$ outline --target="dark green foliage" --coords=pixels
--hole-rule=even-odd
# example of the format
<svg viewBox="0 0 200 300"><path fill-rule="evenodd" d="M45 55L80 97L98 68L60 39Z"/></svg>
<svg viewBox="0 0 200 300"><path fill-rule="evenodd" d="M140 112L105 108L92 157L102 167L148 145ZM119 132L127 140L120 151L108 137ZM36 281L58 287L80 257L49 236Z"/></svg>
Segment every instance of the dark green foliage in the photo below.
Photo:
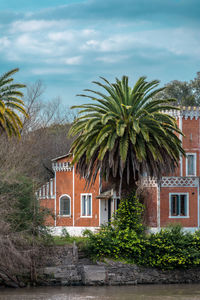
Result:
<svg viewBox="0 0 200 300"><path fill-rule="evenodd" d="M183 232L181 226L177 225L178 226L173 226L166 229L162 230L158 233L152 234L146 239L145 244L145 250L142 256L138 258L137 263L141 264L145 266L159 267L164 269L185 268L191 267L199 265L200 261L200 231L194 233L194 234L187 232Z"/></svg>
<svg viewBox="0 0 200 300"><path fill-rule="evenodd" d="M143 239L144 233L144 227L142 223L142 215L144 208L134 193L133 193L126 199L122 199L120 203L119 208L112 222L106 225L101 226L100 230L97 234L93 234L91 231L88 235L89 239L88 246L89 251L93 257L96 256L100 258L107 256L115 258L124 258L133 260L141 251L143 245L139 246L139 245Z"/></svg>
<svg viewBox="0 0 200 300"><path fill-rule="evenodd" d="M140 202L138 197L136 197L135 192L132 192L126 199L122 199L120 202L119 208L117 211L117 213L114 218L113 224L115 228L119 231L122 230L127 230L128 228L129 231L133 230L138 234L142 234L144 231L144 226L142 223L142 216L144 209L144 207Z"/></svg>
<svg viewBox="0 0 200 300"><path fill-rule="evenodd" d="M177 225L161 230L159 233L151 234L146 234L142 222L142 217L143 207L134 193L126 199L122 200L116 215L112 223L102 226L99 232L95 234L91 232L87 232L88 240L88 250L92 258L104 259L102 258L107 257L123 260L140 265L165 269L187 268L196 266L200 264L200 233L199 231L193 234L183 232L181 226Z"/></svg>
<svg viewBox="0 0 200 300"><path fill-rule="evenodd" d="M87 184L89 185L94 183L99 172L102 179L104 175L107 182L113 182L119 190L127 193L127 186L134 187L136 182L142 173L147 173L148 176L160 178L163 174L172 173L178 164L180 154L184 154L180 139L178 137L181 133L177 125L175 118L163 112L163 110L178 109L172 105L175 99L154 99L155 96L166 88L158 88L159 81L155 80L148 82L145 77L139 78L135 85L131 87L127 76L123 76L121 80L117 79L115 83L110 83L106 78L101 78L101 82L94 82L95 85L102 88L102 92L85 89L89 94L79 95L91 99L92 103L72 107L81 109L73 123L68 133L75 138L71 147L70 153L73 153L73 163L76 163L76 171L85 179Z"/></svg>
<svg viewBox="0 0 200 300"><path fill-rule="evenodd" d="M161 91L156 97L164 99L168 98L172 98L176 99L176 101L175 105L186 106L199 106L200 104L200 72L197 72L196 76L194 79L187 82L186 81L182 81L174 80L165 85L165 90Z"/></svg>
<svg viewBox="0 0 200 300"><path fill-rule="evenodd" d="M29 117L25 109L23 99L22 101L23 93L19 90L26 87L24 84L14 83L14 78L10 77L20 70L17 68L11 70L4 74L0 76L0 133L5 132L7 136L16 136L21 137L21 130L23 126L23 120L22 116Z"/></svg>
<svg viewBox="0 0 200 300"><path fill-rule="evenodd" d="M47 209L44 209L40 207L35 195L34 190L33 184L32 180L23 176L19 176L17 180L11 183L8 181L0 181L0 194L1 198L7 199L10 204L11 209L9 209L5 217L7 221L10 225L12 232L17 232L24 231L30 234L37 235L46 231L44 224L45 217L49 213Z"/></svg>

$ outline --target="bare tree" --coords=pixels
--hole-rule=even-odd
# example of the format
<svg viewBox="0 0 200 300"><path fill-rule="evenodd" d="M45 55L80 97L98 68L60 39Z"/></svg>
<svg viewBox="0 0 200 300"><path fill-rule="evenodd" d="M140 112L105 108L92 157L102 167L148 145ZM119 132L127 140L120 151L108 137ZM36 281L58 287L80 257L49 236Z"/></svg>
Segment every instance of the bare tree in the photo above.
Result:
<svg viewBox="0 0 200 300"><path fill-rule="evenodd" d="M34 84L27 87L27 91L24 100L29 117L24 119L24 125L21 134L21 139L20 141L14 138L12 140L8 140L6 136L0 136L0 142L3 147L0 147L0 168L1 172L6 172L9 170L8 176L14 172L26 175L36 179L41 184L53 176L51 165L51 159L58 156L66 154L69 150L70 146L72 140L68 138L67 134L70 127L70 121L73 117L68 107L64 106L59 98L54 99L50 101L44 101L43 96L44 88L40 80Z"/></svg>

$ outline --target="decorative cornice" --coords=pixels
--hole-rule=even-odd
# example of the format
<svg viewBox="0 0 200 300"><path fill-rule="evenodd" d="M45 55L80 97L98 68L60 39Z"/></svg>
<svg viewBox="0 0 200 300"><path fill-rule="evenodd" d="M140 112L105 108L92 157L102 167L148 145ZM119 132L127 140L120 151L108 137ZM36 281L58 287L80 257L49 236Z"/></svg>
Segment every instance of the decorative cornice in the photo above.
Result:
<svg viewBox="0 0 200 300"><path fill-rule="evenodd" d="M53 162L52 164L52 168L54 172L61 171L72 171L72 167L70 163L71 162L67 162L59 163Z"/></svg>
<svg viewBox="0 0 200 300"><path fill-rule="evenodd" d="M192 120L194 117L196 121L200 116L200 107L184 107L186 106L182 107L182 116L187 120L189 117Z"/></svg>
<svg viewBox="0 0 200 300"><path fill-rule="evenodd" d="M197 187L199 183L199 178L197 177L163 177L161 181L161 187Z"/></svg>
<svg viewBox="0 0 200 300"><path fill-rule="evenodd" d="M178 110L172 109L174 110L163 110L162 112L171 116L175 118L176 119L178 119L180 117L181 113L181 112L182 111Z"/></svg>
<svg viewBox="0 0 200 300"><path fill-rule="evenodd" d="M177 177L174 176L170 177L162 177L162 181L161 179L160 185L162 188L167 187L198 187L199 183L199 178L197 177ZM156 178L147 177L143 177L141 180L141 185L145 187L158 187L158 182Z"/></svg>
<svg viewBox="0 0 200 300"><path fill-rule="evenodd" d="M179 108L181 109L179 110L172 110L174 109L167 111L168 110L163 111L163 112L172 116L176 118L177 120L180 117L182 117L187 120L189 117L192 120L194 117L196 121L200 116L200 107L195 107L190 106L186 107L187 106L183 106Z"/></svg>
<svg viewBox="0 0 200 300"><path fill-rule="evenodd" d="M157 179L153 177L154 178L148 177L143 177L140 182L142 186L147 187L156 187L158 186Z"/></svg>

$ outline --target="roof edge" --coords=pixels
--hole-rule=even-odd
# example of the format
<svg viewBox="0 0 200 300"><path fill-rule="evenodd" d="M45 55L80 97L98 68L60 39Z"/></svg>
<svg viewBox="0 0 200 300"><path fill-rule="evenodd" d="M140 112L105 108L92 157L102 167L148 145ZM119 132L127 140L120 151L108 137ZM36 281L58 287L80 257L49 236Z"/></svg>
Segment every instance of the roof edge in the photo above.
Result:
<svg viewBox="0 0 200 300"><path fill-rule="evenodd" d="M52 163L54 161L56 161L63 158L68 157L72 155L72 153L69 153L64 155L51 159Z"/></svg>

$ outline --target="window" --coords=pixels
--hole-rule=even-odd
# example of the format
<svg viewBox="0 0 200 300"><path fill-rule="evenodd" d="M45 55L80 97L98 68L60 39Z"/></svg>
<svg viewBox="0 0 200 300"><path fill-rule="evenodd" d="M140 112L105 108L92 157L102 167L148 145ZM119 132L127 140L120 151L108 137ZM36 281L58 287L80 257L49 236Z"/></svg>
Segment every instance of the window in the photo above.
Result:
<svg viewBox="0 0 200 300"><path fill-rule="evenodd" d="M69 196L65 195L64 195L60 197L60 215L66 216L70 216L71 210L71 200Z"/></svg>
<svg viewBox="0 0 200 300"><path fill-rule="evenodd" d="M46 187L47 186L43 185L43 199L45 199L46 195Z"/></svg>
<svg viewBox="0 0 200 300"><path fill-rule="evenodd" d="M50 195L52 198L53 194L53 179L50 179Z"/></svg>
<svg viewBox="0 0 200 300"><path fill-rule="evenodd" d="M84 217L91 217L92 215L92 194L81 194L81 216Z"/></svg>
<svg viewBox="0 0 200 300"><path fill-rule="evenodd" d="M47 183L46 188L46 193L48 199L49 197L49 183Z"/></svg>
<svg viewBox="0 0 200 300"><path fill-rule="evenodd" d="M185 194L170 194L170 217L188 217L188 195L187 193Z"/></svg>
<svg viewBox="0 0 200 300"><path fill-rule="evenodd" d="M186 176L196 176L196 153L188 153L186 156Z"/></svg>

